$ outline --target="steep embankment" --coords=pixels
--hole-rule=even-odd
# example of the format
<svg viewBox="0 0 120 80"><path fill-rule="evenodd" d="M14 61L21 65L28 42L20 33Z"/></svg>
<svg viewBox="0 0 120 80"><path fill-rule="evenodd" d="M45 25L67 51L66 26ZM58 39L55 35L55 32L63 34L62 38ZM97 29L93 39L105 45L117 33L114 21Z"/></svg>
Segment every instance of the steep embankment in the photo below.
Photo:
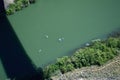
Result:
<svg viewBox="0 0 120 80"><path fill-rule="evenodd" d="M63 74L60 74L62 75L52 77L53 80L60 80L58 79L65 80L116 80L120 79L120 55L118 56L113 59L109 61L105 64L104 65L99 67L99 66L84 67L80 69L76 69L73 71Z"/></svg>

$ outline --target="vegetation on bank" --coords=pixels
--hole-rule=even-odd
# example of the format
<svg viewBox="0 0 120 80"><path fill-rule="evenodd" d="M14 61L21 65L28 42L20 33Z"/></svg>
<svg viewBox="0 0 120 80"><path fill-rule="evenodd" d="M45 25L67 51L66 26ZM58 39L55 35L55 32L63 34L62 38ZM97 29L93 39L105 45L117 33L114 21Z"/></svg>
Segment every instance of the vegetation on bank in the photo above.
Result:
<svg viewBox="0 0 120 80"><path fill-rule="evenodd" d="M105 40L96 40L92 41L90 45L85 47L78 50L71 56L65 56L61 58L58 58L56 62L53 64L51 64L46 67L45 66L44 72L44 76L45 78L49 78L57 71L61 71L61 73L65 73L73 70L79 68L87 66L96 65L100 66L101 65L102 65L109 60L112 59L119 54L120 54L120 35L118 34L116 35L110 35L112 36Z"/></svg>
<svg viewBox="0 0 120 80"><path fill-rule="evenodd" d="M33 3L35 3L36 0L14 0L14 3L10 4L9 5L7 9L6 10L6 14L9 15L13 14L17 11L19 11L23 9L23 8L28 6Z"/></svg>
<svg viewBox="0 0 120 80"><path fill-rule="evenodd" d="M61 75L52 76L51 79L54 80L77 80L81 79L86 80L100 80L98 79L105 80L103 79L108 80L113 80L113 79L115 80L119 80L120 78L120 53L119 55L115 57L111 60L110 60L103 65L101 66L90 66L79 69L76 69L67 73L63 74L62 73L62 77Z"/></svg>

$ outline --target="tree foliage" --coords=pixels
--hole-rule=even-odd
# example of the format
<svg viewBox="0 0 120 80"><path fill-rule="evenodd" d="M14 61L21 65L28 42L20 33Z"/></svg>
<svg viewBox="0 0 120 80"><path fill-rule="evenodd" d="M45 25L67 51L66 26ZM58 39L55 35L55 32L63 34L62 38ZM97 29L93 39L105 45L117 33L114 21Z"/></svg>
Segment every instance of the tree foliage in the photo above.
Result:
<svg viewBox="0 0 120 80"><path fill-rule="evenodd" d="M6 10L6 14L9 15L13 14L15 11L15 4L11 4L7 7L10 7Z"/></svg>
<svg viewBox="0 0 120 80"><path fill-rule="evenodd" d="M7 16L8 15L11 15L12 14L16 11L22 10L23 7L27 7L30 3L35 3L35 0L14 0L14 3L10 4L9 5L6 11Z"/></svg>

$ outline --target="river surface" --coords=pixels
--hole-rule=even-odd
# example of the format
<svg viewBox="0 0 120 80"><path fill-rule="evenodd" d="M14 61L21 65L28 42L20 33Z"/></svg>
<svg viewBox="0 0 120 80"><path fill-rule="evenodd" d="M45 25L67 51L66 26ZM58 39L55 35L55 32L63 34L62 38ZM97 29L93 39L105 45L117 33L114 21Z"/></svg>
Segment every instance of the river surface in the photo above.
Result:
<svg viewBox="0 0 120 80"><path fill-rule="evenodd" d="M37 1L36 3L29 6L30 7L25 8L21 11L15 13L14 15L8 16L8 18L15 32L19 39L27 54L33 62L37 67L42 67L56 60L56 58L61 57L66 55L70 55L83 44L93 39L100 38L116 29L120 28L120 0L35 0Z"/></svg>
<svg viewBox="0 0 120 80"><path fill-rule="evenodd" d="M1 58L0 61L0 80L4 80L7 79L7 75L6 74L3 66L2 63Z"/></svg>

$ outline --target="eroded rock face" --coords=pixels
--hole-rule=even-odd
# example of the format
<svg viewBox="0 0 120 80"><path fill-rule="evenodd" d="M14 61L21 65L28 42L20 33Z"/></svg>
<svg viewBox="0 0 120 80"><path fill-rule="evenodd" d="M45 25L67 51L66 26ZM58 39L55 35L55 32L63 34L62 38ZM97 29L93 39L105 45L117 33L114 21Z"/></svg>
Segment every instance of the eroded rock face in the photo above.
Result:
<svg viewBox="0 0 120 80"><path fill-rule="evenodd" d="M5 9L7 9L9 4L14 3L14 0L2 0L4 1L4 5Z"/></svg>

